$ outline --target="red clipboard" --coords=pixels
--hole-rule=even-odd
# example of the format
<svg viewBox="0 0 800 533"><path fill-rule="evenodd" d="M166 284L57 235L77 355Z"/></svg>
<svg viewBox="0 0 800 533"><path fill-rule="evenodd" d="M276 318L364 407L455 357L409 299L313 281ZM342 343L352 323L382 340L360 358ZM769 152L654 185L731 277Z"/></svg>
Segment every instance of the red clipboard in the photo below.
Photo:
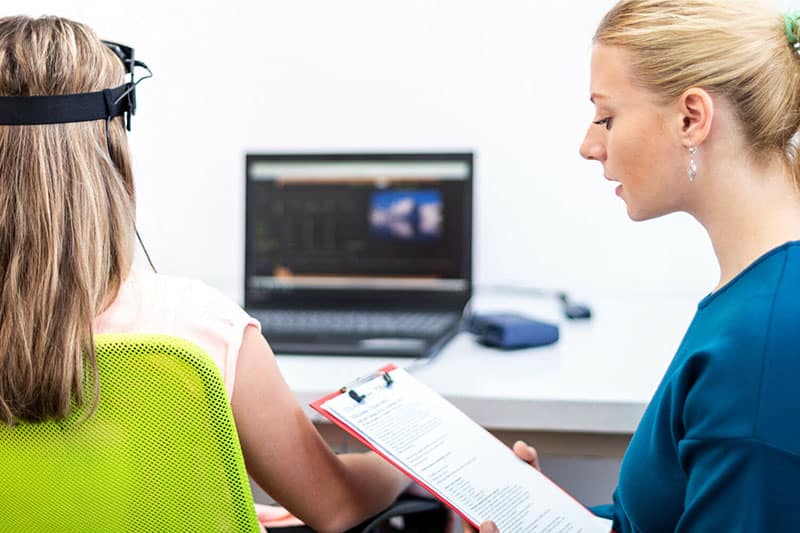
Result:
<svg viewBox="0 0 800 533"><path fill-rule="evenodd" d="M333 414L322 408L322 404L330 400L348 392L359 383L365 383L389 373L398 368L396 364L389 364L380 368L373 374L360 378L353 383L323 397L309 405L316 411L368 448L383 458L408 477L431 493L437 499L443 503L465 521L477 529L480 526L468 518L451 502L438 493L423 481L412 474L394 460L376 448L356 431Z"/></svg>
<svg viewBox="0 0 800 533"><path fill-rule="evenodd" d="M317 400L309 405L316 411L346 432L369 449L376 453L429 492L436 498L458 515L467 523L478 529L479 525L465 515L457 506L426 483L414 475L392 458L376 447L344 421L340 419L333 413L326 410L322 407L325 403L344 394L349 394L354 401L360 402L362 398L354 388L377 379L384 379L389 387L393 383L389 374L400 367L393 364L388 364L374 373L360 378L348 385ZM550 481L553 485L576 503L585 509L584 506L557 484ZM612 528L609 533L614 533Z"/></svg>

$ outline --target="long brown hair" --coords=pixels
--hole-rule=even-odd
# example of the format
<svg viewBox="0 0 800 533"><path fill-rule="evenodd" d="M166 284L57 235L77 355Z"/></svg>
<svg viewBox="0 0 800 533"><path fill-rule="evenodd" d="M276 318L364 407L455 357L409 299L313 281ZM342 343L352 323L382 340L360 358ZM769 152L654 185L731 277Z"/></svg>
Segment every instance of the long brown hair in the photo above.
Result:
<svg viewBox="0 0 800 533"><path fill-rule="evenodd" d="M800 182L800 161L797 150L797 134L800 127L800 58L797 51L790 43L783 17L771 5L755 0L621 0L607 13L597 29L594 40L600 44L623 47L629 54L634 81L667 100L675 99L690 87L701 87L726 98L735 108L741 128L755 159L779 155L787 167L792 169L796 184Z"/></svg>
<svg viewBox="0 0 800 533"><path fill-rule="evenodd" d="M75 405L83 405L83 379L94 379L94 393L89 412L94 409L99 392L91 324L116 294L132 263L135 207L133 182L126 137L120 117L110 123L110 141L114 160L109 156L104 121L48 125L0 126L0 419L11 425L17 420L35 421L65 418ZM86 25L59 18L0 17L0 96L56 95L98 91L122 84L125 71L121 62Z"/></svg>

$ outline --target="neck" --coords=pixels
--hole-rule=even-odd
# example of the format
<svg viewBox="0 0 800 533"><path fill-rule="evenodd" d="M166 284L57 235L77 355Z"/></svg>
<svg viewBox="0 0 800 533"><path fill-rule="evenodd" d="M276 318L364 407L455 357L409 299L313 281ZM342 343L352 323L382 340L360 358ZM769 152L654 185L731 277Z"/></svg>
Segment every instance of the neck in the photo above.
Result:
<svg viewBox="0 0 800 533"><path fill-rule="evenodd" d="M707 230L719 263L720 277L717 289L734 278L759 257L768 251L789 241L800 240L800 193L783 164L775 162L765 165L742 164L742 160L725 165L717 176L710 176L707 182L696 191L701 199L691 212Z"/></svg>

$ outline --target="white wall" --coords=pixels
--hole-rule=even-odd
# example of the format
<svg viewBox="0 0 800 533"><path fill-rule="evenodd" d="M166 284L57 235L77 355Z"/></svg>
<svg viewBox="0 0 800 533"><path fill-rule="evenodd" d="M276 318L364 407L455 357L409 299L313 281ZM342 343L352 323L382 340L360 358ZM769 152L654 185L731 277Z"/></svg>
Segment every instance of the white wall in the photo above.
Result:
<svg viewBox="0 0 800 533"><path fill-rule="evenodd" d="M592 31L613 0L561 0L557 2L510 0L291 0L207 2L140 2L4 0L0 14L58 14L90 23L102 37L132 45L156 75L138 90L139 106L132 135L139 194L139 228L159 271L202 278L240 300L242 291L244 153L249 150L477 150L475 266L477 283L512 283L577 290L592 288L662 288L702 294L714 285L718 270L704 231L684 214L639 224L628 221L624 206L602 176L601 166L580 159L576 150L594 110L588 100L588 64Z"/></svg>

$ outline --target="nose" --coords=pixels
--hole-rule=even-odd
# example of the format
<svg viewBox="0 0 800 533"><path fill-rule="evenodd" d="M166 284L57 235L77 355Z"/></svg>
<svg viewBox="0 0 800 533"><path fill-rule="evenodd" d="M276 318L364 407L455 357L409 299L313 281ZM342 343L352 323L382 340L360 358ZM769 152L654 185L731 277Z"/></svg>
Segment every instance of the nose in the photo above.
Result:
<svg viewBox="0 0 800 533"><path fill-rule="evenodd" d="M580 146L579 152L582 157L588 160L596 160L602 162L605 160L606 154L605 146L602 133L598 127L592 127L595 125L590 125Z"/></svg>

